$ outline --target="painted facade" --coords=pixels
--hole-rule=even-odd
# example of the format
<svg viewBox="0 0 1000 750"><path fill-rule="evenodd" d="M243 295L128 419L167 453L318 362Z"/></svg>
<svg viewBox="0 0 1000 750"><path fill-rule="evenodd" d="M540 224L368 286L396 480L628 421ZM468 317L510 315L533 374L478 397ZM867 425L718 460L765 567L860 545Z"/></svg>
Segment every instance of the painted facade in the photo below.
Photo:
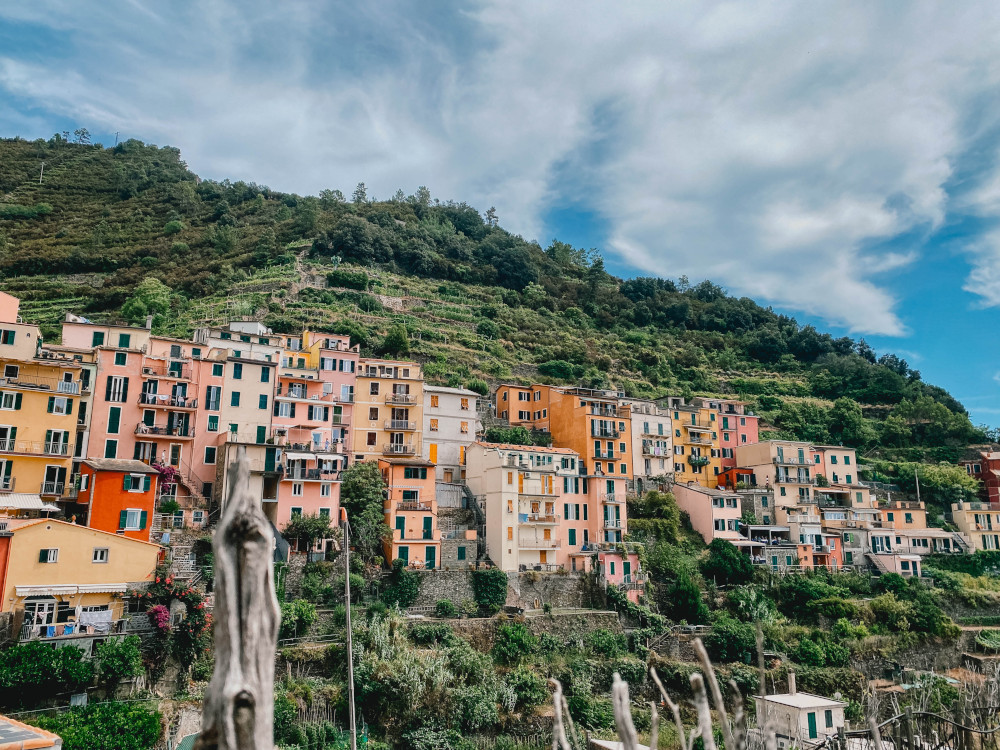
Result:
<svg viewBox="0 0 1000 750"><path fill-rule="evenodd" d="M359 361L355 390L355 405L353 413L353 452L356 461L386 458L411 458L422 455L423 405L423 382L421 366L416 363L364 358Z"/></svg>
<svg viewBox="0 0 1000 750"><path fill-rule="evenodd" d="M465 479L465 463L467 448L476 440L481 428L477 408L479 395L467 389L425 385L423 389L423 458L436 466L436 478L443 482L457 482Z"/></svg>
<svg viewBox="0 0 1000 750"><path fill-rule="evenodd" d="M129 538L150 542L150 527L159 494L159 471L140 461L116 459L86 459L81 466L80 487L77 502L86 508L86 526L110 533L117 533Z"/></svg>

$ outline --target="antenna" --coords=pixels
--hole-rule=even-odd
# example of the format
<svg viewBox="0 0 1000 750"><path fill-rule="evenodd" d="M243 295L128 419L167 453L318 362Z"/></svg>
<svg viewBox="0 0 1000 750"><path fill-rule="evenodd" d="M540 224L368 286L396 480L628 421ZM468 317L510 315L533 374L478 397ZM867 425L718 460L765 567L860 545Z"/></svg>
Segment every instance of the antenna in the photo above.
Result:
<svg viewBox="0 0 1000 750"><path fill-rule="evenodd" d="M119 131L116 131L115 136L115 146L119 145L118 144L119 136Z"/></svg>

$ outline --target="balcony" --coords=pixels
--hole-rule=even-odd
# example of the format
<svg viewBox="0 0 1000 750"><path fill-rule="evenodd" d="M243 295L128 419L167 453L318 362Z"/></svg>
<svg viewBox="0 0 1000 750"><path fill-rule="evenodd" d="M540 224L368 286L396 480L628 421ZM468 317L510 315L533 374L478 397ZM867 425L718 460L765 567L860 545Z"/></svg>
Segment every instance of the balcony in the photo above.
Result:
<svg viewBox="0 0 1000 750"><path fill-rule="evenodd" d="M608 439L615 438L619 438L621 434L619 430L615 429L596 430L592 429L591 437Z"/></svg>
<svg viewBox="0 0 1000 750"><path fill-rule="evenodd" d="M328 470L317 468L294 468L286 471L284 475L284 480L301 481L322 481L320 480L334 481L339 478L339 472L335 470Z"/></svg>
<svg viewBox="0 0 1000 750"><path fill-rule="evenodd" d="M775 474L775 482L779 484L794 484L814 486L816 482L815 478L805 476L779 474Z"/></svg>
<svg viewBox="0 0 1000 750"><path fill-rule="evenodd" d="M20 374L15 378L0 378L0 386L5 387L46 390L67 395L76 395L80 393L80 381L67 381L56 378L51 378L27 374Z"/></svg>
<svg viewBox="0 0 1000 750"><path fill-rule="evenodd" d="M385 421L385 429L391 431L416 431L417 426L415 421L399 420L392 419Z"/></svg>
<svg viewBox="0 0 1000 750"><path fill-rule="evenodd" d="M621 529L623 525L620 518L614 518L610 519L605 519L603 522L603 528L608 529Z"/></svg>
<svg viewBox="0 0 1000 750"><path fill-rule="evenodd" d="M673 455L668 448L661 446L643 445L641 450L643 456L665 458L671 457Z"/></svg>
<svg viewBox="0 0 1000 750"><path fill-rule="evenodd" d="M416 405L416 397L406 393L392 393L385 396L385 403L389 404Z"/></svg>
<svg viewBox="0 0 1000 750"><path fill-rule="evenodd" d="M147 376L169 378L183 380L190 380L192 376L192 371L190 365L181 365L177 364L169 365L166 363L160 363L156 364L147 364L142 367L142 372L143 376Z"/></svg>
<svg viewBox="0 0 1000 750"><path fill-rule="evenodd" d="M791 457L777 456L772 458L772 463L775 465L814 465L814 463L804 456L802 457Z"/></svg>
<svg viewBox="0 0 1000 750"><path fill-rule="evenodd" d="M711 445L712 441L705 437L700 434L692 434L688 436L686 443L697 445Z"/></svg>
<svg viewBox="0 0 1000 750"><path fill-rule="evenodd" d="M198 407L198 398L182 396L176 396L165 394L157 394L142 392L139 396L137 403L140 405L165 408L172 408L193 410Z"/></svg>
<svg viewBox="0 0 1000 750"><path fill-rule="evenodd" d="M518 539L518 545L521 550L540 550L559 549L561 545L560 539L522 539Z"/></svg>
<svg viewBox="0 0 1000 750"><path fill-rule="evenodd" d="M128 620L121 619L91 624L92 625L71 623L49 624L36 624L29 622L25 622L20 631L19 640L23 642L35 640L42 640L49 641L77 637L119 635L125 635L127 627Z"/></svg>
<svg viewBox="0 0 1000 750"><path fill-rule="evenodd" d="M155 437L190 438L194 438L194 430L190 426L186 427L180 426L166 426L148 425L144 423L139 423L135 429L134 434Z"/></svg>
<svg viewBox="0 0 1000 750"><path fill-rule="evenodd" d="M433 512L433 508L430 504L417 501L401 501L396 503L395 508L397 512Z"/></svg>
<svg viewBox="0 0 1000 750"><path fill-rule="evenodd" d="M612 493L605 493L600 495L600 502L606 504L621 504L625 503L625 499L623 496Z"/></svg>
<svg viewBox="0 0 1000 750"><path fill-rule="evenodd" d="M40 495L56 495L61 496L65 489L65 482L42 482L40 486Z"/></svg>
<svg viewBox="0 0 1000 750"><path fill-rule="evenodd" d="M533 513L529 514L521 514L519 523L523 525L556 525L559 521L559 516L554 514Z"/></svg>
<svg viewBox="0 0 1000 750"><path fill-rule="evenodd" d="M604 406L600 407L592 406L588 411L588 414L592 416L597 416L614 418L618 418L619 414L617 408L613 406Z"/></svg>
<svg viewBox="0 0 1000 750"><path fill-rule="evenodd" d="M705 425L685 423L681 425L686 428L690 432L711 432L713 428L709 425Z"/></svg>
<svg viewBox="0 0 1000 750"><path fill-rule="evenodd" d="M70 447L69 443L36 441L15 441L11 439L0 440L0 452L7 452L38 455L68 456L70 451Z"/></svg>
<svg viewBox="0 0 1000 750"><path fill-rule="evenodd" d="M594 459L616 460L616 455L614 451L603 451L594 449L593 454Z"/></svg>
<svg viewBox="0 0 1000 750"><path fill-rule="evenodd" d="M394 443L383 445L382 453L386 455L403 456L415 455L415 446L408 444L399 444Z"/></svg>
<svg viewBox="0 0 1000 750"><path fill-rule="evenodd" d="M815 554L829 554L833 551L829 545L812 545L812 552Z"/></svg>

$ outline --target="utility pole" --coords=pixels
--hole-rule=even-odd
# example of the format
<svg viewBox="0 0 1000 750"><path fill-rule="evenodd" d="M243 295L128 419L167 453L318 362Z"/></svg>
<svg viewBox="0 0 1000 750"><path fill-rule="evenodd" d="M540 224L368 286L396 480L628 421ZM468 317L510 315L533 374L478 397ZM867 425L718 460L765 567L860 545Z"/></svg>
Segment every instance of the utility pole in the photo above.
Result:
<svg viewBox="0 0 1000 750"><path fill-rule="evenodd" d="M357 737L355 721L355 703L353 669L353 659L351 613L350 580L349 525L345 508L340 509L343 534L345 569L345 595L347 660L350 721L349 725L351 750L357 750Z"/></svg>
<svg viewBox="0 0 1000 750"><path fill-rule="evenodd" d="M116 131L115 138L115 146L119 145L118 144L119 136L119 131Z"/></svg>
<svg viewBox="0 0 1000 750"><path fill-rule="evenodd" d="M42 179L44 171L44 161L42 161L41 165L39 181L39 184L42 184Z"/></svg>
<svg viewBox="0 0 1000 750"><path fill-rule="evenodd" d="M915 475L916 487L917 502L920 503L920 496L919 475L917 470L915 467L914 471Z"/></svg>

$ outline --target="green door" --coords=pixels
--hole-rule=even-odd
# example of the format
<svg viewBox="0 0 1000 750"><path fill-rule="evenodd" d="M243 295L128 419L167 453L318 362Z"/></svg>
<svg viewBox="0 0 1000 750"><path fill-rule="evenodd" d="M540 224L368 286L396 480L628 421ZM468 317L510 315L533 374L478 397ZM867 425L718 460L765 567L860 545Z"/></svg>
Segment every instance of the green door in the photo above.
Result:
<svg viewBox="0 0 1000 750"><path fill-rule="evenodd" d="M395 520L395 529L399 532L398 539L403 539L405 535L404 531L405 527L405 518L402 516L397 516Z"/></svg>
<svg viewBox="0 0 1000 750"><path fill-rule="evenodd" d="M432 546L427 546L425 554L425 569L434 569L436 562L436 549Z"/></svg>
<svg viewBox="0 0 1000 750"><path fill-rule="evenodd" d="M432 528L433 520L431 516L427 516L423 518L423 539L427 540L432 539Z"/></svg>
<svg viewBox="0 0 1000 750"><path fill-rule="evenodd" d="M404 564L408 564L408 546L400 546L398 549L398 559L403 560Z"/></svg>
<svg viewBox="0 0 1000 750"><path fill-rule="evenodd" d="M264 468L265 472L274 472L276 465L276 455L277 449L273 448L267 448L265 454L265 466Z"/></svg>
<svg viewBox="0 0 1000 750"><path fill-rule="evenodd" d="M817 726L816 715L814 712L810 712L807 714L808 726L808 735L810 739L816 739L818 735L817 730Z"/></svg>
<svg viewBox="0 0 1000 750"><path fill-rule="evenodd" d="M623 573L627 581L631 573L631 563L628 561L623 561Z"/></svg>
<svg viewBox="0 0 1000 750"><path fill-rule="evenodd" d="M258 425L256 429L256 444L263 444L266 439L266 426L262 425Z"/></svg>

